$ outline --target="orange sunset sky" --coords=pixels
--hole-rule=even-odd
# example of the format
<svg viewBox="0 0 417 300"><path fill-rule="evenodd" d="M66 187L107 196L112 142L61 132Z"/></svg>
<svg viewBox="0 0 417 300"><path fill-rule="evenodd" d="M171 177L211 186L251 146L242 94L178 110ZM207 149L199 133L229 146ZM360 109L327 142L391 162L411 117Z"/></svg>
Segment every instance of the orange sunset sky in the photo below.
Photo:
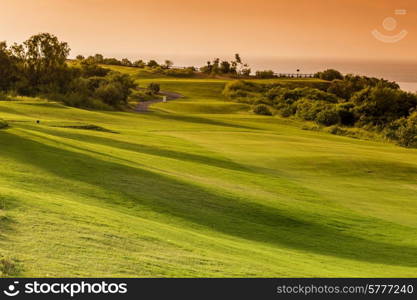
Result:
<svg viewBox="0 0 417 300"><path fill-rule="evenodd" d="M207 56L232 54L238 52L245 56L260 57L307 57L417 60L417 1L413 0L275 0L213 0L209 1L191 0L0 0L0 39L9 42L20 42L33 34L41 32L49 32L68 42L72 49L71 55L81 54L88 55L98 52L109 55L121 56L138 54L173 55L202 55ZM394 44L380 42L373 37L370 32L377 28L381 33L392 35L407 29L408 35L402 40ZM398 22L396 28L389 31L383 28L382 21L391 16ZM407 15L394 15L394 9L407 9Z"/></svg>

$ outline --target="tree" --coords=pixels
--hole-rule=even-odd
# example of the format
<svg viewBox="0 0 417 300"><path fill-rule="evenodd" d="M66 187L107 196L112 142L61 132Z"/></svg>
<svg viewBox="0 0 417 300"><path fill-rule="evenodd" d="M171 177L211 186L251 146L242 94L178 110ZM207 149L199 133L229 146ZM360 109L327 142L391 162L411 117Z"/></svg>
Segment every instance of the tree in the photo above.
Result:
<svg viewBox="0 0 417 300"><path fill-rule="evenodd" d="M131 61L129 59L125 58L124 57L121 61L121 63L124 67L125 66L131 67L132 65Z"/></svg>
<svg viewBox="0 0 417 300"><path fill-rule="evenodd" d="M66 68L66 60L70 52L70 48L66 42L60 42L57 37L48 33L42 33L33 36L23 43L23 45L14 45L13 48L14 55L19 59L23 61L23 65L25 74L32 85L43 83L49 83L54 81L58 72Z"/></svg>
<svg viewBox="0 0 417 300"><path fill-rule="evenodd" d="M239 54L237 52L235 55L235 60L237 64L242 64L242 60Z"/></svg>
<svg viewBox="0 0 417 300"><path fill-rule="evenodd" d="M85 59L86 58L82 55L77 55L76 58L78 61L81 61Z"/></svg>
<svg viewBox="0 0 417 300"><path fill-rule="evenodd" d="M174 63L170 60L165 60L164 68L169 69L173 66Z"/></svg>
<svg viewBox="0 0 417 300"><path fill-rule="evenodd" d="M105 58L103 62L101 63L108 65L114 65L118 66L122 65L122 62L119 60L115 58Z"/></svg>
<svg viewBox="0 0 417 300"><path fill-rule="evenodd" d="M232 70L234 70L238 76L241 75L245 76L249 76L251 72L251 69L250 69L248 64L243 63L241 56L237 53L236 55L235 53L235 61L232 62Z"/></svg>
<svg viewBox="0 0 417 300"><path fill-rule="evenodd" d="M148 67L153 68L159 67L159 64L154 60L150 60L147 65Z"/></svg>
<svg viewBox="0 0 417 300"><path fill-rule="evenodd" d="M140 68L144 68L146 65L146 63L142 60L138 60L134 62L133 65L135 67Z"/></svg>
<svg viewBox="0 0 417 300"><path fill-rule="evenodd" d="M95 54L94 57L94 61L95 59L96 63L100 64L103 63L104 59L103 55L101 54Z"/></svg>
<svg viewBox="0 0 417 300"><path fill-rule="evenodd" d="M213 74L214 75L219 73L220 71L220 60L221 59L218 58L214 59L212 65L211 74Z"/></svg>
<svg viewBox="0 0 417 300"><path fill-rule="evenodd" d="M150 83L147 88L147 92L152 95L156 94L160 92L160 85L156 83Z"/></svg>
<svg viewBox="0 0 417 300"><path fill-rule="evenodd" d="M72 80L75 73L67 66L66 61L70 51L68 44L64 42L60 42L57 37L48 33L42 33L31 37L21 45L15 44L10 48L17 67L20 79L16 87L17 90L23 94L35 94L41 91L45 93L52 92L60 92L68 86L68 82Z"/></svg>
<svg viewBox="0 0 417 300"><path fill-rule="evenodd" d="M245 68L243 68L240 70L240 74L243 76L247 76L246 77L250 76L251 72L251 69L247 67L249 66L245 65Z"/></svg>
<svg viewBox="0 0 417 300"><path fill-rule="evenodd" d="M206 65L202 67L200 67L200 72L207 74L210 74L212 70L212 68L211 61L207 61Z"/></svg>
<svg viewBox="0 0 417 300"><path fill-rule="evenodd" d="M136 85L133 80L129 75L116 72L112 72L106 77L104 81L100 81L100 85L95 91L95 96L102 100L103 102L107 104L115 107L126 104L132 89L136 87Z"/></svg>
<svg viewBox="0 0 417 300"><path fill-rule="evenodd" d="M220 64L220 72L224 74L229 74L231 70L231 64L227 61L222 61Z"/></svg>

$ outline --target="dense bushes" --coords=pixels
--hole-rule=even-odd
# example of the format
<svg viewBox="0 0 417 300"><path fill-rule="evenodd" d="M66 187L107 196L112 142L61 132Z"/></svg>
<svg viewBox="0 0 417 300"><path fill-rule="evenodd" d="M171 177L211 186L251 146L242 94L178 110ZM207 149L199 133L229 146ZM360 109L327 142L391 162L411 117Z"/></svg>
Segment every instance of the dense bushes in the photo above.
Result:
<svg viewBox="0 0 417 300"><path fill-rule="evenodd" d="M294 106L296 109L296 115L302 119L311 121L315 121L317 119L317 115L322 111L329 110L331 109L331 105L328 103L324 101L311 101L311 100L307 98L303 98L295 103Z"/></svg>
<svg viewBox="0 0 417 300"><path fill-rule="evenodd" d="M388 81L383 79L372 78L364 76L347 75L341 80L338 79L331 81L330 85L327 90L328 92L333 94L340 98L344 99L345 101L349 101L353 94L362 90L369 87L378 87L382 88L384 87L392 89L399 89L399 85L397 83Z"/></svg>
<svg viewBox="0 0 417 300"><path fill-rule="evenodd" d="M417 112L414 112L410 117L406 118L402 118L397 120L390 124L386 130L386 135L391 138L397 141L398 144L405 147L417 147Z"/></svg>
<svg viewBox="0 0 417 300"><path fill-rule="evenodd" d="M340 122L340 116L337 110L333 107L330 108L322 110L316 115L315 120L317 123L325 126L329 126L337 124L341 123Z"/></svg>
<svg viewBox="0 0 417 300"><path fill-rule="evenodd" d="M253 110L255 114L271 116L272 114L272 113L268 107L267 105L263 104L257 104L259 105L255 105Z"/></svg>
<svg viewBox="0 0 417 300"><path fill-rule="evenodd" d="M370 88L368 87L354 94L350 101L354 106L353 110L355 115L357 116L358 126L369 125L382 127L400 118L409 116L411 110L417 108L417 99L416 94L408 93L400 90L383 87L376 87Z"/></svg>
<svg viewBox="0 0 417 300"><path fill-rule="evenodd" d="M224 95L232 100L254 105L254 113L268 115L273 111L285 117L294 116L304 120L311 121L323 126L336 126L334 132L347 132L341 126L361 128L375 132L397 141L400 145L408 147L417 147L417 94L402 91L396 83L381 79L349 75L341 77L333 70L327 70L320 76L333 80L325 89L321 86L315 86L303 87L279 83L273 84L262 84L245 81L237 81L227 84L224 90Z"/></svg>
<svg viewBox="0 0 417 300"><path fill-rule="evenodd" d="M132 89L136 88L136 85L133 81L127 74L123 74L116 72L111 72L106 76L102 77L96 76L86 78L82 77L78 78L71 83L70 92L58 98L62 100L65 104L78 107L99 108L110 108L108 107L120 108L127 104L129 95L130 95ZM100 102L105 104L101 106Z"/></svg>

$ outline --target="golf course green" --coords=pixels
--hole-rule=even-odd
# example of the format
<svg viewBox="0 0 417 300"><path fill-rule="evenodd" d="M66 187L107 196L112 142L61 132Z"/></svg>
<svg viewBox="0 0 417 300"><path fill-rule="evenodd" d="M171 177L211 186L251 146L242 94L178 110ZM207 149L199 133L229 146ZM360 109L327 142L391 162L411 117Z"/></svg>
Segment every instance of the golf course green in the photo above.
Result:
<svg viewBox="0 0 417 300"><path fill-rule="evenodd" d="M162 90L183 95L180 99L154 104L148 113L84 110L41 99L17 97L14 101L0 101L0 118L8 122L9 127L0 130L0 270L3 276L46 277L417 277L417 150L398 147L393 144L338 136L324 132L303 130L305 123L295 119L255 115L248 105L228 101L221 95L227 80L213 79L182 79L155 75L137 76L137 69L117 67L119 71L135 75L140 86L155 82L160 84Z"/></svg>

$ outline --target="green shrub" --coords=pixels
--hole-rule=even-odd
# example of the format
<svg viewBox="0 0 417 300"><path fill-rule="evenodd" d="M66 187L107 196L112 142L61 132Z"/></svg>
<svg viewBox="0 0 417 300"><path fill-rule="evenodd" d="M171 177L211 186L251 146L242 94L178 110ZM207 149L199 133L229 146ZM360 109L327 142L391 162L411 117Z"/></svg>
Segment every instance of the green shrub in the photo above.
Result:
<svg viewBox="0 0 417 300"><path fill-rule="evenodd" d="M320 101L312 101L308 99L301 99L295 104L296 110L296 115L301 118L305 120L311 121L315 121L318 114L322 111L333 108L332 107L332 105L327 103L328 102Z"/></svg>
<svg viewBox="0 0 417 300"><path fill-rule="evenodd" d="M267 105L261 104L254 106L253 112L256 114L261 115L271 116L272 114L272 113Z"/></svg>
<svg viewBox="0 0 417 300"><path fill-rule="evenodd" d="M338 105L337 106L336 108L339 115L341 125L353 126L355 124L356 118L354 113L353 112L354 104L349 102L347 103L342 103Z"/></svg>
<svg viewBox="0 0 417 300"><path fill-rule="evenodd" d="M9 127L9 124L5 121L1 119L0 120L0 129L3 129Z"/></svg>
<svg viewBox="0 0 417 300"><path fill-rule="evenodd" d="M116 83L113 83L109 84L102 85L98 88L97 88L94 95L105 103L111 106L115 106L119 105L123 101L124 97L120 84Z"/></svg>
<svg viewBox="0 0 417 300"><path fill-rule="evenodd" d="M410 111L417 107L417 95L392 88L377 86L379 87L368 87L358 92L353 95L351 101L355 106L353 110L358 117L360 125L370 125L379 127L383 127L397 119L409 117Z"/></svg>
<svg viewBox="0 0 417 300"><path fill-rule="evenodd" d="M113 107L119 107L127 104L128 98L131 93L132 89L137 87L131 77L126 74L123 74L115 72L111 72L108 76L105 77L105 81L99 82L99 87L95 89L93 97L102 100L104 103Z"/></svg>
<svg viewBox="0 0 417 300"><path fill-rule="evenodd" d="M408 118L402 118L394 122L390 125L386 131L386 135L388 138L395 139L400 146L406 147L410 147L414 148L417 147L417 111Z"/></svg>
<svg viewBox="0 0 417 300"><path fill-rule="evenodd" d="M283 101L288 104L291 104L303 98L307 98L311 100L316 100L325 101L331 103L338 103L338 98L334 95L315 88L307 87L291 89L287 88L280 87L276 87L269 90L266 94L268 98L273 99L278 102Z"/></svg>
<svg viewBox="0 0 417 300"><path fill-rule="evenodd" d="M148 67L151 68L156 68L160 66L155 60L150 60L147 64Z"/></svg>
<svg viewBox="0 0 417 300"><path fill-rule="evenodd" d="M329 126L337 124L341 121L340 120L339 114L337 110L333 108L329 109L326 109L321 111L317 113L315 120L317 123L325 126Z"/></svg>
<svg viewBox="0 0 417 300"><path fill-rule="evenodd" d="M290 105L284 105L286 106L282 106L279 110L279 114L283 117L289 117L295 114L296 111L294 107Z"/></svg>
<svg viewBox="0 0 417 300"><path fill-rule="evenodd" d="M316 73L315 76L321 79L329 81L337 80L343 80L344 78L344 77L339 71L332 69L331 69L324 70L326 71Z"/></svg>
<svg viewBox="0 0 417 300"><path fill-rule="evenodd" d="M160 91L160 85L157 83L150 83L147 88L147 92L151 95L158 94Z"/></svg>

